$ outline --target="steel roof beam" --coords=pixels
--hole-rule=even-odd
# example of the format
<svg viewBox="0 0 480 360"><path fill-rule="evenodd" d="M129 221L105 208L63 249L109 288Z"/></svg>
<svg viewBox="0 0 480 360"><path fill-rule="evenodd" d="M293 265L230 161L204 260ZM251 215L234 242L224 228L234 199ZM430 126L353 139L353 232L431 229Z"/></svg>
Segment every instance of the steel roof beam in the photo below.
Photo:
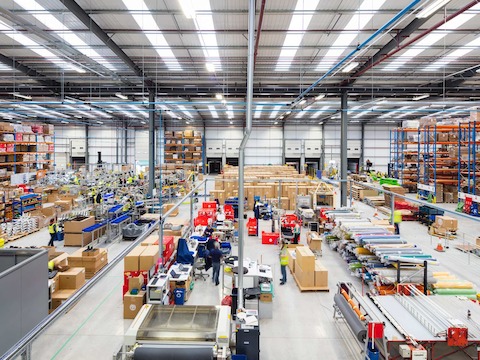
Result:
<svg viewBox="0 0 480 360"><path fill-rule="evenodd" d="M61 0L59 1L88 28L111 50L140 78L144 79L144 81L148 89L155 91L155 83L146 77L144 73L140 67L134 63L132 59L120 48L98 24L73 0Z"/></svg>

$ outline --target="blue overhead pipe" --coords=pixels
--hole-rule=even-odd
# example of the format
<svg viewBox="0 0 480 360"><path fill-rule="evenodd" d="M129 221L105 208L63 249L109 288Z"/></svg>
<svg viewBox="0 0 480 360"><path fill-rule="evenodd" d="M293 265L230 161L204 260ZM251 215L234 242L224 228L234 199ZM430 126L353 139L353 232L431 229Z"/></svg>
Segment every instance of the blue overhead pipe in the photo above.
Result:
<svg viewBox="0 0 480 360"><path fill-rule="evenodd" d="M321 77L305 90L295 99L294 103L300 100L307 94L311 91L323 80L342 65L353 55L358 52L371 42L375 38L381 33L398 20L409 11L416 5L423 0L414 0L385 24L358 46L346 56L342 60L329 70Z"/></svg>

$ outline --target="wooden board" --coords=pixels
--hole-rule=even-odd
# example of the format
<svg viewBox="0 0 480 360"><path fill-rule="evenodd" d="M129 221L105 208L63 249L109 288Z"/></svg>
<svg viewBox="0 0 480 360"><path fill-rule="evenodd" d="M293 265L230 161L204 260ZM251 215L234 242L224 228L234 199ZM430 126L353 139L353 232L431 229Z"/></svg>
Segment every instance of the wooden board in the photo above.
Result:
<svg viewBox="0 0 480 360"><path fill-rule="evenodd" d="M455 245L455 247L456 249L466 253L470 252L474 252L477 248L475 245L467 244L464 244L460 245Z"/></svg>
<svg viewBox="0 0 480 360"><path fill-rule="evenodd" d="M297 278L293 272L292 274L298 287L301 292L312 291L329 291L329 288L327 287L305 287L301 285L300 284Z"/></svg>

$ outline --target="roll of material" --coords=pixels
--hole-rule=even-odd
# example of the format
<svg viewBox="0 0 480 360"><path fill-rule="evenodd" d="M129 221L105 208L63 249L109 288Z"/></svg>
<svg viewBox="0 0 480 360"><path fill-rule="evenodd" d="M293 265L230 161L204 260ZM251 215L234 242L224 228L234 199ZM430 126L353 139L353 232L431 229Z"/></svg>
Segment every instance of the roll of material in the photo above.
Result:
<svg viewBox="0 0 480 360"><path fill-rule="evenodd" d="M444 281L438 282L435 284L433 284L434 288L441 289L473 289L474 287L473 283L466 281L462 281L459 280L455 281Z"/></svg>
<svg viewBox="0 0 480 360"><path fill-rule="evenodd" d="M345 299L341 294L337 293L334 297L334 302L338 307L352 331L360 342L364 342L367 335L367 331L364 324L360 320L351 307Z"/></svg>
<svg viewBox="0 0 480 360"><path fill-rule="evenodd" d="M176 346L172 345L143 345L135 348L133 359L136 360L156 360L160 359L165 360L189 360L193 359L198 360L214 360L213 351L213 346L190 346L180 345Z"/></svg>
<svg viewBox="0 0 480 360"><path fill-rule="evenodd" d="M477 291L476 289L435 289L434 292L435 294L442 295L462 295L466 296L470 295L474 295L478 292Z"/></svg>

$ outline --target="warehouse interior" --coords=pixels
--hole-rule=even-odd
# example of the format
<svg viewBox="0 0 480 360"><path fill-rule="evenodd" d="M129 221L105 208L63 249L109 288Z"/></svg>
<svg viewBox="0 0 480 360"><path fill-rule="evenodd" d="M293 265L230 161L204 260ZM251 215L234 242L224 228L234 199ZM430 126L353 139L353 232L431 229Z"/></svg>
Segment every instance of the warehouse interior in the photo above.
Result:
<svg viewBox="0 0 480 360"><path fill-rule="evenodd" d="M0 359L152 359L157 358L238 360L308 358L349 359L474 359L480 357L480 280L479 195L480 158L476 155L480 140L480 115L480 1L463 0L0 0L0 283L11 291L0 293L1 308ZM219 279L214 276L220 252Z"/></svg>

